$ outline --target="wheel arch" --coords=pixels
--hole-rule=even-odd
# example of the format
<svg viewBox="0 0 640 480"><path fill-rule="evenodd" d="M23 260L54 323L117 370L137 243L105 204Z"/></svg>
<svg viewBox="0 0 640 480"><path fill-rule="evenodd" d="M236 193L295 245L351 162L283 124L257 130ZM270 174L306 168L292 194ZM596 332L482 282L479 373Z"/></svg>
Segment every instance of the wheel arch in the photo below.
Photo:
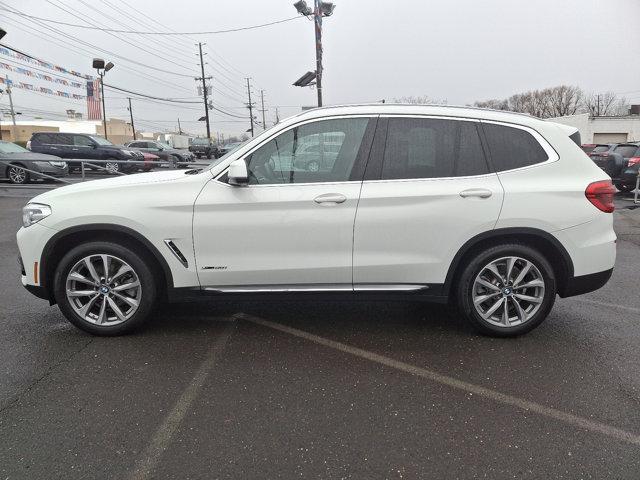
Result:
<svg viewBox="0 0 640 480"><path fill-rule="evenodd" d="M458 279L467 260L479 251L500 243L520 243L535 248L548 258L554 270L557 282L558 293L562 296L569 282L573 278L574 272L573 262L568 252L559 240L549 233L539 229L523 227L497 229L482 233L468 240L459 250L454 257L449 267L443 288L443 295L450 296L453 287Z"/></svg>
<svg viewBox="0 0 640 480"><path fill-rule="evenodd" d="M45 291L51 304L55 303L52 281L57 267L60 261L69 250L84 241L105 240L123 245L136 247L136 253L143 253L152 263L152 269L163 279L158 285L160 295L165 298L173 288L173 277L169 266L165 259L155 246L144 236L132 229L121 225L111 224L86 224L65 229L55 234L46 244L41 254L40 265L41 286Z"/></svg>

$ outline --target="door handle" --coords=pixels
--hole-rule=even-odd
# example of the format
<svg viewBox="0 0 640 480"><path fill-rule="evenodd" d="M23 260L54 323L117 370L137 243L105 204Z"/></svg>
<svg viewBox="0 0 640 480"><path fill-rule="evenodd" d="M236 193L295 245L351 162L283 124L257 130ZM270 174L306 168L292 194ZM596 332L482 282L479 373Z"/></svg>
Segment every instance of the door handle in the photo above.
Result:
<svg viewBox="0 0 640 480"><path fill-rule="evenodd" d="M319 204L331 203L336 204L342 203L346 201L346 197L344 195L336 193L329 193L323 194L318 196L314 198L314 201Z"/></svg>
<svg viewBox="0 0 640 480"><path fill-rule="evenodd" d="M491 190L480 188L474 188L470 189L464 190L458 194L463 198L474 197L485 198L489 198L492 194Z"/></svg>

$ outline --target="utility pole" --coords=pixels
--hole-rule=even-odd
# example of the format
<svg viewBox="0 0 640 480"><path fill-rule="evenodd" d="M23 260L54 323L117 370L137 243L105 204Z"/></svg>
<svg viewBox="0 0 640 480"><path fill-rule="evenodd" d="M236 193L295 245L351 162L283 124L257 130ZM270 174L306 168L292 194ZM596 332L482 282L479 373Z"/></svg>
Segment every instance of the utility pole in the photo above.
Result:
<svg viewBox="0 0 640 480"><path fill-rule="evenodd" d="M17 141L17 135L15 115L12 99L11 83L7 76L5 76L5 82L7 86L6 90L8 95L10 107L10 112L12 119L12 130L13 142Z"/></svg>
<svg viewBox="0 0 640 480"><path fill-rule="evenodd" d="M319 0L314 0L314 19L315 29L316 51L316 79L317 99L318 107L322 107L323 103L322 92L322 56L323 52L322 45L322 13L320 5L321 1Z"/></svg>
<svg viewBox="0 0 640 480"><path fill-rule="evenodd" d="M275 107L275 120L274 125L279 123L280 121L279 115L279 111L278 107Z"/></svg>
<svg viewBox="0 0 640 480"><path fill-rule="evenodd" d="M178 132L181 136L182 134L181 125L179 117L177 118L178 124Z"/></svg>
<svg viewBox="0 0 640 480"><path fill-rule="evenodd" d="M136 134L133 115L132 108L131 99L130 97L126 97L128 98L129 107L128 109L130 113L130 117L133 134L133 139L134 141L138 138L136 138Z"/></svg>
<svg viewBox="0 0 640 480"><path fill-rule="evenodd" d="M205 112L206 128L207 138L210 139L210 123L209 114L208 95L206 83L206 80L211 79L211 77L205 77L204 68L203 54L202 49L202 43L198 43L201 71L201 77L195 80L202 80L202 85L204 100Z"/></svg>
<svg viewBox="0 0 640 480"><path fill-rule="evenodd" d="M601 95L599 93L597 96L597 114L596 116L600 117L600 99Z"/></svg>
<svg viewBox="0 0 640 480"><path fill-rule="evenodd" d="M265 110L264 103L264 90L261 89L260 91L261 97L261 110L262 114L263 130L266 130Z"/></svg>
<svg viewBox="0 0 640 480"><path fill-rule="evenodd" d="M250 127L251 137L255 136L254 135L254 131L253 112L253 105L251 99L250 78L246 78L247 83L248 99L248 105L250 120Z"/></svg>

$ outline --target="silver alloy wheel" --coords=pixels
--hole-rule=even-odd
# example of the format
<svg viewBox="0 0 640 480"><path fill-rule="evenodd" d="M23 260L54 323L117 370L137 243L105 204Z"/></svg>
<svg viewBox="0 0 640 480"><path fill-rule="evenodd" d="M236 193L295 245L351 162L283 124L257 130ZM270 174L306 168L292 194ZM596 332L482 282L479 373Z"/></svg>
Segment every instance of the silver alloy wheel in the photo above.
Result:
<svg viewBox="0 0 640 480"><path fill-rule="evenodd" d="M106 163L105 167L108 173L115 173L119 172L120 168L118 163L116 162L109 162L107 163Z"/></svg>
<svg viewBox="0 0 640 480"><path fill-rule="evenodd" d="M25 183L26 179L26 171L23 169L15 166L11 166L9 169L9 178L13 183L22 184L20 183Z"/></svg>
<svg viewBox="0 0 640 480"><path fill-rule="evenodd" d="M69 272L66 279L66 292L67 300L78 315L86 321L93 324L104 326L113 326L126 321L138 310L143 290L138 276L132 267L120 258L106 254L94 254L83 258L74 265Z"/></svg>
<svg viewBox="0 0 640 480"><path fill-rule="evenodd" d="M540 308L544 300L545 286L544 278L536 266L530 261L520 257L509 256L494 260L481 269L474 281L472 291L472 301L477 312L486 322L499 327L512 327L520 325L530 320Z"/></svg>
<svg viewBox="0 0 640 480"><path fill-rule="evenodd" d="M306 166L307 171L312 172L318 172L320 168L319 163L316 161L310 161Z"/></svg>

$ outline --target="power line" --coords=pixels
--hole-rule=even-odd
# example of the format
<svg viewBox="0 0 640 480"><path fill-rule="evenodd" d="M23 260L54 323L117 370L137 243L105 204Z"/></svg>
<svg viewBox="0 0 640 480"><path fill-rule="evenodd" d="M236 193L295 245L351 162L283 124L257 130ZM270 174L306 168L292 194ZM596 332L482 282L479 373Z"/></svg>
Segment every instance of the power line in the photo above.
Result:
<svg viewBox="0 0 640 480"><path fill-rule="evenodd" d="M78 28L97 30L114 33L145 35L170 36L183 35L208 35L228 33L256 29L292 21L303 17L297 16L261 24L213 31L168 32L139 31L120 29L114 29L99 27L94 27L87 25L77 24L50 19L31 15L10 10L4 7L0 7L0 9L28 18L55 24Z"/></svg>
<svg viewBox="0 0 640 480"><path fill-rule="evenodd" d="M157 100L161 100L166 102L170 102L186 104L200 104L200 101L192 101L158 97L141 93L118 87L111 85L105 84L105 87L115 90L151 99Z"/></svg>

